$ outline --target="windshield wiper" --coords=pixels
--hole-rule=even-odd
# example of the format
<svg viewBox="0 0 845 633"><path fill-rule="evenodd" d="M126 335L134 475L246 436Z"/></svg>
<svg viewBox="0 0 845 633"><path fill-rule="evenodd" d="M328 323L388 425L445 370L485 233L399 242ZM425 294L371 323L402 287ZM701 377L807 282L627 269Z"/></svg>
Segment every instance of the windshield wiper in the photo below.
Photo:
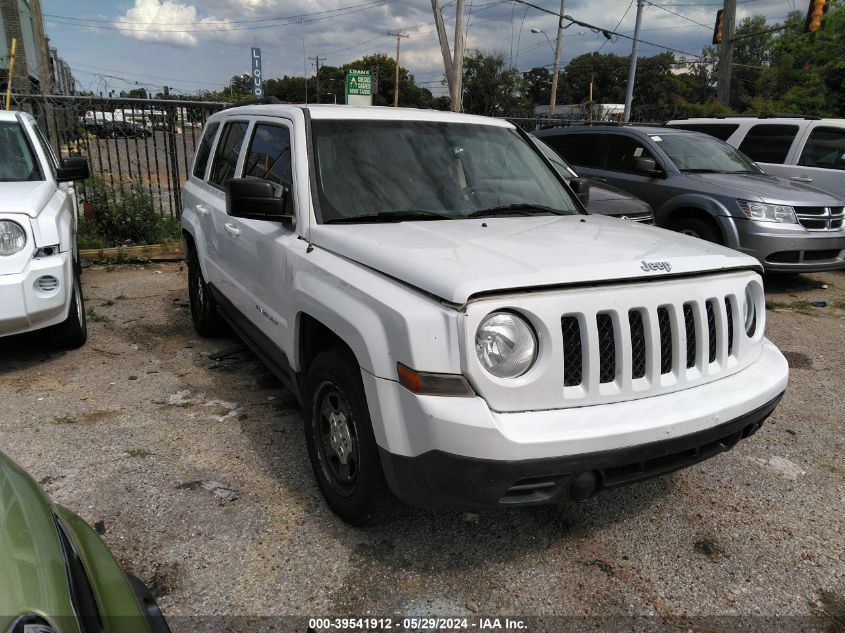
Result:
<svg viewBox="0 0 845 633"><path fill-rule="evenodd" d="M541 205L520 203L503 205L480 210L471 213L464 217L473 218L501 215L543 215L547 214L560 215L571 215L573 212L564 211Z"/></svg>
<svg viewBox="0 0 845 633"><path fill-rule="evenodd" d="M418 210L408 211L383 212L330 219L323 223L328 224L372 223L385 223L411 221L451 220L456 218L451 216L430 211Z"/></svg>
<svg viewBox="0 0 845 633"><path fill-rule="evenodd" d="M717 169L701 168L692 168L688 169L681 169L680 171L683 173L726 173L722 170Z"/></svg>

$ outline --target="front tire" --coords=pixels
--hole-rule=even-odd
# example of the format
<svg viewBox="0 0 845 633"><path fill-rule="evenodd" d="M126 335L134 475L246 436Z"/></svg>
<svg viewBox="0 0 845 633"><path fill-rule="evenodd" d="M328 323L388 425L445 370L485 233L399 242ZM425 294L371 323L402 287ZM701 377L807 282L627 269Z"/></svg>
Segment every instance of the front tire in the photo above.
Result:
<svg viewBox="0 0 845 633"><path fill-rule="evenodd" d="M56 345L61 348L70 349L78 348L85 344L87 337L87 324L79 274L73 266L73 286L68 315L65 321L54 327L52 334Z"/></svg>
<svg viewBox="0 0 845 633"><path fill-rule="evenodd" d="M305 437L310 460L319 486L331 510L347 523L356 526L372 525L384 522L392 512L396 502L385 481L368 411L359 367L350 354L337 350L329 350L319 354L310 365L303 386Z"/></svg>
<svg viewBox="0 0 845 633"><path fill-rule="evenodd" d="M218 310L217 304L213 297L203 276L196 251L193 247L188 254L188 281L189 301L194 328L202 337L213 338L219 336L225 332L225 324Z"/></svg>
<svg viewBox="0 0 845 633"><path fill-rule="evenodd" d="M724 245L724 241L719 229L712 220L707 220L696 217L688 217L678 220L672 227L674 231L721 245Z"/></svg>

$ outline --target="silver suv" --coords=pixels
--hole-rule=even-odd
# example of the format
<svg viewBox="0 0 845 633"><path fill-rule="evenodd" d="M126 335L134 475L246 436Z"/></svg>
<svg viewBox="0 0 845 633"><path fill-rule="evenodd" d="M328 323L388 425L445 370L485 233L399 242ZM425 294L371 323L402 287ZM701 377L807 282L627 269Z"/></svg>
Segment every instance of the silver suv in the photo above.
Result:
<svg viewBox="0 0 845 633"><path fill-rule="evenodd" d="M843 227L845 201L809 185L766 174L760 167L730 145L708 135L684 130L654 127L620 127L599 126L556 128L535 133L578 169L580 175L608 182L651 203L657 225L728 246L756 257L768 271L804 272L845 268L845 231Z"/></svg>

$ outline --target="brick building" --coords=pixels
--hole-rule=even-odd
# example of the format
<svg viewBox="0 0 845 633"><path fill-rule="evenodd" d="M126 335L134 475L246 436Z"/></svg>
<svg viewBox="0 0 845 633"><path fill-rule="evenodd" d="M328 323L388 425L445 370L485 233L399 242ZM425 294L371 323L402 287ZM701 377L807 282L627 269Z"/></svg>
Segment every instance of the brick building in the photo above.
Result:
<svg viewBox="0 0 845 633"><path fill-rule="evenodd" d="M53 71L50 61L49 41L45 33L40 0L0 0L0 86L4 91L7 85L11 43L13 38L17 40L13 82L12 87L15 92L51 93L53 89Z"/></svg>

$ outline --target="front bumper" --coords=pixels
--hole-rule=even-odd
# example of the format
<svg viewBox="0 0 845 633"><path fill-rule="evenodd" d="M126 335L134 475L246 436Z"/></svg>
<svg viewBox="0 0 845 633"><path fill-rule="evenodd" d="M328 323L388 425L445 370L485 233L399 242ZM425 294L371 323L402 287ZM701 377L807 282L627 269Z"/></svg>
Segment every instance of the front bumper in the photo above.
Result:
<svg viewBox="0 0 845 633"><path fill-rule="evenodd" d="M774 408L786 387L789 365L774 345L765 340L760 358L748 368L720 380L673 393L617 403L543 411L500 413L492 411L481 398L453 398L415 395L391 381L376 378L364 372L364 383L386 479L395 494L409 503L430 507L482 507L553 502L571 498L586 498L596 492L688 466L732 447L740 439L753 433Z"/></svg>
<svg viewBox="0 0 845 633"><path fill-rule="evenodd" d="M21 273L0 275L0 336L14 335L58 324L66 319L70 303L73 275L71 255L68 251L45 257L31 260ZM58 286L50 292L42 292L36 285L37 280L46 276L53 277L58 280Z"/></svg>
<svg viewBox="0 0 845 633"><path fill-rule="evenodd" d="M739 242L737 249L758 259L768 272L807 272L833 270L845 268L845 230L831 231L809 231L799 224L760 223L748 220L735 220Z"/></svg>

